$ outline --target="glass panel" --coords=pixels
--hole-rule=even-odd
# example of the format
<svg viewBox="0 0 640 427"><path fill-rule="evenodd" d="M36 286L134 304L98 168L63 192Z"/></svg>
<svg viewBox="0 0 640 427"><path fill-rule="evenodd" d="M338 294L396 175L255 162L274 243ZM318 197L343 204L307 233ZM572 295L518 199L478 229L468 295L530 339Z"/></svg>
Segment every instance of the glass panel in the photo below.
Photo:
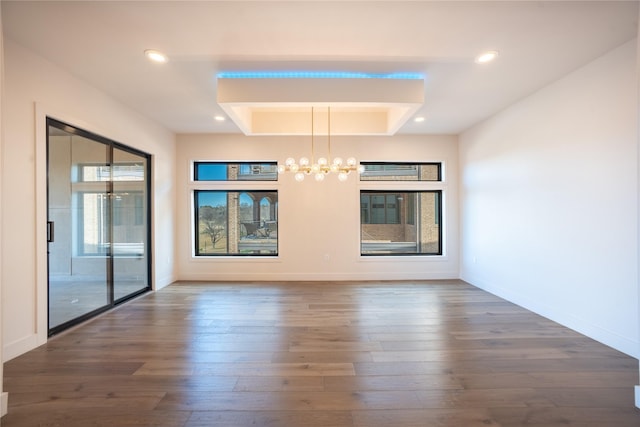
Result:
<svg viewBox="0 0 640 427"><path fill-rule="evenodd" d="M278 200L276 191L253 191L249 190L236 192L218 191L194 191L196 221L195 239L196 246L195 255L277 255L278 232L277 207Z"/></svg>
<svg viewBox="0 0 640 427"><path fill-rule="evenodd" d="M50 126L48 138L48 216L53 238L49 245L49 329L54 328L109 304L108 280L109 262L109 213L108 182L95 178L89 184L80 180L81 165L89 163L95 165L94 171L99 171L108 164L109 146Z"/></svg>
<svg viewBox="0 0 640 427"><path fill-rule="evenodd" d="M386 197L386 203L385 207L386 211L386 224L395 224L399 223L399 217L397 195L393 194L388 194Z"/></svg>
<svg viewBox="0 0 640 427"><path fill-rule="evenodd" d="M206 162L194 162L194 180L199 181L240 181L247 180L254 181L258 180L265 181L277 181L277 162L247 163Z"/></svg>
<svg viewBox="0 0 640 427"><path fill-rule="evenodd" d="M148 184L149 156L119 147L117 143L48 118L48 233L49 333L56 333L101 312L131 296L150 289L148 201Z"/></svg>
<svg viewBox="0 0 640 427"><path fill-rule="evenodd" d="M126 164L102 165L94 165L88 164L79 166L79 181L87 182L102 181L141 181L145 179L144 172L137 163ZM113 166L113 178L111 175L111 170Z"/></svg>
<svg viewBox="0 0 640 427"><path fill-rule="evenodd" d="M441 213L440 207L441 191L389 192L361 191L361 255L406 255L410 254L433 255L438 255L442 254L440 223ZM367 215L367 207L371 205L371 217Z"/></svg>
<svg viewBox="0 0 640 427"><path fill-rule="evenodd" d="M77 202L77 223L79 227L78 240L78 256L104 256L108 255L110 246L110 226L108 220L109 202L110 202L107 191L101 192L89 191L80 191L75 192L74 198Z"/></svg>
<svg viewBox="0 0 640 427"><path fill-rule="evenodd" d="M360 162L364 168L364 172L360 176L360 181L441 181L441 163L393 163L371 162Z"/></svg>
<svg viewBox="0 0 640 427"><path fill-rule="evenodd" d="M385 224L385 195L370 195L371 201L371 209L372 213L371 218L371 223L376 224Z"/></svg>
<svg viewBox="0 0 640 427"><path fill-rule="evenodd" d="M370 196L366 195L367 194L362 194L361 197L361 223L365 224L369 224L371 222L370 213Z"/></svg>
<svg viewBox="0 0 640 427"><path fill-rule="evenodd" d="M113 231L114 299L117 300L149 288L148 277L147 207L145 203L147 199L147 181L146 177L147 165L146 157L114 147L113 156L113 182L112 205Z"/></svg>

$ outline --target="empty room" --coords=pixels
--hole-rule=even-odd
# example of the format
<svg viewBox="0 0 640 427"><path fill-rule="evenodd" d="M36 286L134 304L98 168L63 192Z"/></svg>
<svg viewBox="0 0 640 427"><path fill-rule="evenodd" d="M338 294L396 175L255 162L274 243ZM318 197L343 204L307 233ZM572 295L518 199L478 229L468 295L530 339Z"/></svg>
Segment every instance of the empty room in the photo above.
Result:
<svg viewBox="0 0 640 427"><path fill-rule="evenodd" d="M433 426L640 426L639 101L638 1L23 1L1 0L0 5L0 393L2 426L176 426L396 427Z"/></svg>

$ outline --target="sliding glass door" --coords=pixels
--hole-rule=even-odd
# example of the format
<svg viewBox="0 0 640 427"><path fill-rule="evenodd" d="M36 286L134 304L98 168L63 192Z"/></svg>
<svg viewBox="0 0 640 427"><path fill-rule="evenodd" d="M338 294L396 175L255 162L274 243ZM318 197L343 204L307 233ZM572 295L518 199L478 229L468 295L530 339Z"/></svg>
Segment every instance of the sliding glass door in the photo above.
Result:
<svg viewBox="0 0 640 427"><path fill-rule="evenodd" d="M148 229L147 213L148 201L146 172L148 165L146 156L141 155L115 147L113 153L112 186L111 210L112 214L112 235L114 300L118 301L146 289L149 284L147 279L148 275L147 241Z"/></svg>
<svg viewBox="0 0 640 427"><path fill-rule="evenodd" d="M108 309L120 302L150 289L148 189L149 156L80 129L49 119L48 128L48 261L49 334L56 333Z"/></svg>

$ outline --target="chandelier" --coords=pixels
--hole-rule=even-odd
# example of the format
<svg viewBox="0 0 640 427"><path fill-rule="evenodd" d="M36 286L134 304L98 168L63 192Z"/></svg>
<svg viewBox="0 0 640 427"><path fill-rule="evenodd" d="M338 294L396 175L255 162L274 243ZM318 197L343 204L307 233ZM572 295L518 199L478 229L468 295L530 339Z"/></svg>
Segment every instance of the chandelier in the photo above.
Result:
<svg viewBox="0 0 640 427"><path fill-rule="evenodd" d="M352 172L362 173L364 170L364 166L358 164L354 157L350 157L345 161L340 157L331 158L331 111L329 106L327 110L328 121L327 125L328 143L328 156L318 158L316 163L315 157L314 134L314 109L312 106L311 111L311 158L305 157L301 157L298 162L292 157L286 159L284 165L278 165L278 173L282 173L289 172L293 173L296 181L300 182L304 180L306 175L313 175L316 181L323 181L326 175L332 173L336 173L339 181L343 182L348 179L348 175Z"/></svg>

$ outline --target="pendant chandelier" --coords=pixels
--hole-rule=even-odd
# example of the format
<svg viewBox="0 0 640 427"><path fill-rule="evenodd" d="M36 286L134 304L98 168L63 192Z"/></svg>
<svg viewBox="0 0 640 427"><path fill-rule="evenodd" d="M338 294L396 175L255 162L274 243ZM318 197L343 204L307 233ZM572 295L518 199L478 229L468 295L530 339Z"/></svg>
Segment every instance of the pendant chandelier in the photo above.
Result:
<svg viewBox="0 0 640 427"><path fill-rule="evenodd" d="M327 111L328 121L327 125L328 143L328 156L315 159L314 125L314 109L312 106L311 111L311 158L305 157L301 157L297 163L294 158L290 157L286 159L284 165L278 165L278 173L282 174L288 172L293 173L296 181L300 182L304 180L306 175L313 175L316 181L323 181L326 175L333 173L337 174L339 181L343 182L347 180L349 174L353 171L358 173L362 173L364 169L363 165L359 165L354 157L350 157L345 161L340 157L331 158L331 114L330 107L327 107Z"/></svg>

